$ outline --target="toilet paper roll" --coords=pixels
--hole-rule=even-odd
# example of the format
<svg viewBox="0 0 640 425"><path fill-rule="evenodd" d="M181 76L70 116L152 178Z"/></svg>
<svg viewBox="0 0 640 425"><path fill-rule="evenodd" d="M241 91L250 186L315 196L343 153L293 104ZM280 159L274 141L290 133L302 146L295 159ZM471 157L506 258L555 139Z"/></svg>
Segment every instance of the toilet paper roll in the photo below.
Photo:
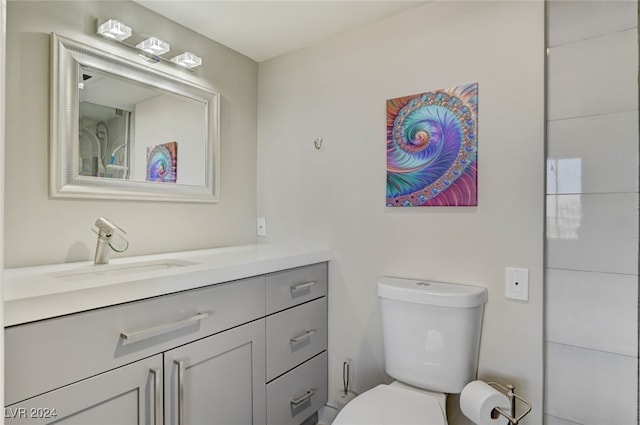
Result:
<svg viewBox="0 0 640 425"><path fill-rule="evenodd" d="M340 391L340 392L337 399L337 406L338 410L341 410L344 406L355 398L357 394L352 391L349 390L345 395L344 391Z"/></svg>
<svg viewBox="0 0 640 425"><path fill-rule="evenodd" d="M460 405L462 413L476 425L508 425L509 421L506 417L499 415L494 419L491 414L494 408L499 407L508 412L510 411L510 404L507 396L499 392L483 381L477 380L471 382L464 387L460 396Z"/></svg>

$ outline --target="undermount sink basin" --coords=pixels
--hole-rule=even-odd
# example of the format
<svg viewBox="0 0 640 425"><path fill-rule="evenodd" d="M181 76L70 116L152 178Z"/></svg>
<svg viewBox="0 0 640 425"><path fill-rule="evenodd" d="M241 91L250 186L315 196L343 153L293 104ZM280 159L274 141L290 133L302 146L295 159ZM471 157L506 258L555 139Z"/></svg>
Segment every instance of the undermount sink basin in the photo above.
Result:
<svg viewBox="0 0 640 425"><path fill-rule="evenodd" d="M98 278L118 276L124 276L132 274L162 270L170 268L188 266L198 264L193 262L169 259L167 260L158 260L126 264L100 265L94 265L85 267L78 269L60 272L52 273L51 276L66 281L75 281L88 280Z"/></svg>

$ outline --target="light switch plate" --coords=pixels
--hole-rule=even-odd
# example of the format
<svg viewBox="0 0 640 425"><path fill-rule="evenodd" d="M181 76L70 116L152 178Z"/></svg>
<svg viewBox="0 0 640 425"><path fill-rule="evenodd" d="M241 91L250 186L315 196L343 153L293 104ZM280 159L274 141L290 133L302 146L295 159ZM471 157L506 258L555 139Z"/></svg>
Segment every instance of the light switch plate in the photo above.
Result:
<svg viewBox="0 0 640 425"><path fill-rule="evenodd" d="M529 270L524 268L519 268L507 267L506 269L505 298L523 301L528 301L529 297L528 280L528 274Z"/></svg>
<svg viewBox="0 0 640 425"><path fill-rule="evenodd" d="M266 236L266 219L263 217L258 217L257 220L257 235L262 237Z"/></svg>

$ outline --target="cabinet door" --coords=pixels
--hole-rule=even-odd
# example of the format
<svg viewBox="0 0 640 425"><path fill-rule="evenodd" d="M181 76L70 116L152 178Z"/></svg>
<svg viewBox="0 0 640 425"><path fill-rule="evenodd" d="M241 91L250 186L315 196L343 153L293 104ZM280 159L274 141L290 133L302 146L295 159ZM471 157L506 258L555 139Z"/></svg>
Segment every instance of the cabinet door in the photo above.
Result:
<svg viewBox="0 0 640 425"><path fill-rule="evenodd" d="M24 424L98 425L158 425L162 424L162 355L157 355L75 383L4 408L5 425ZM53 363L49 367L56 367Z"/></svg>
<svg viewBox="0 0 640 425"><path fill-rule="evenodd" d="M165 425L264 425L266 421L266 397L264 384L265 374L265 320L261 319L166 352L164 360L165 382Z"/></svg>

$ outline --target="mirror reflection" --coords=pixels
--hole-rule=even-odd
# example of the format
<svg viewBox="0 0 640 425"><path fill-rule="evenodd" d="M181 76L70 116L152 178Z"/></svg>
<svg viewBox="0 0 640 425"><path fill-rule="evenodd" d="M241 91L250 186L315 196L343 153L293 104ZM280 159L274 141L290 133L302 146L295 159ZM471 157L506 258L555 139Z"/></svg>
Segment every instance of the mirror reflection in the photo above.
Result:
<svg viewBox="0 0 640 425"><path fill-rule="evenodd" d="M163 91L86 66L82 66L79 85L80 117L78 174L84 176L193 185L205 185L206 149L206 104L197 100Z"/></svg>
<svg viewBox="0 0 640 425"><path fill-rule="evenodd" d="M129 130L131 111L80 101L79 162L79 175L125 179L129 178Z"/></svg>

